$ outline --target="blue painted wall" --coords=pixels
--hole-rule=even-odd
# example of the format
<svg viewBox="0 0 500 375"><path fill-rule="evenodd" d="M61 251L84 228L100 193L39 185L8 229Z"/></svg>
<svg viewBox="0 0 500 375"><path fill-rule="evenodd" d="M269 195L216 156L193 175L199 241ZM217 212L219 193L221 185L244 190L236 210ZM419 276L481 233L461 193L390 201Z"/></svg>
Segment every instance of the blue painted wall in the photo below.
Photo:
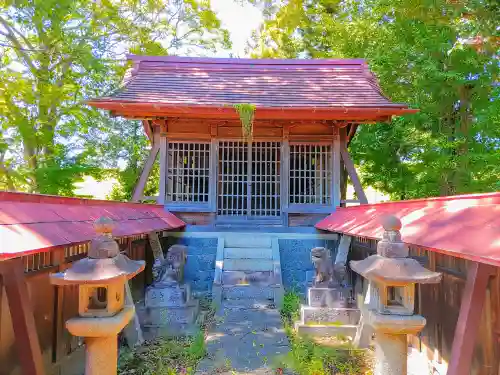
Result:
<svg viewBox="0 0 500 375"><path fill-rule="evenodd" d="M203 293L211 292L212 285L214 277L215 263L217 248L217 238L182 238L168 237L162 241L163 249L167 249L174 244L180 244L188 247L187 262L184 271L185 280L189 282L194 292Z"/></svg>
<svg viewBox="0 0 500 375"><path fill-rule="evenodd" d="M286 290L294 289L300 293L305 294L307 286L307 271L313 272L313 266L310 259L310 252L313 247L326 247L332 251L332 257L336 256L337 240L307 239L279 239L280 257L283 283Z"/></svg>

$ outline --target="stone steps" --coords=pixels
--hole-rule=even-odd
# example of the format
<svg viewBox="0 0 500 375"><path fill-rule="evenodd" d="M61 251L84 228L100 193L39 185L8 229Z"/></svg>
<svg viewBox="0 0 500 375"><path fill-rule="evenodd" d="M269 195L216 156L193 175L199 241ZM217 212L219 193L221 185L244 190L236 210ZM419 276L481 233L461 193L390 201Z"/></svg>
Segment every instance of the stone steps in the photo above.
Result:
<svg viewBox="0 0 500 375"><path fill-rule="evenodd" d="M227 271L273 271L273 260L269 259L248 259L240 258L236 259L224 259L223 271L229 270Z"/></svg>
<svg viewBox="0 0 500 375"><path fill-rule="evenodd" d="M224 248L224 258L227 259L267 259L272 260L272 249L268 247L269 248L253 248L248 247L244 248Z"/></svg>
<svg viewBox="0 0 500 375"><path fill-rule="evenodd" d="M272 238L264 234L251 234L231 233L227 233L224 238L224 242L225 248L272 248Z"/></svg>
<svg viewBox="0 0 500 375"><path fill-rule="evenodd" d="M231 307L246 308L253 308L264 307L281 304L283 293L278 241L270 235L259 233L228 233L219 238L214 281L212 292L214 300L219 306L227 304Z"/></svg>
<svg viewBox="0 0 500 375"><path fill-rule="evenodd" d="M237 286L223 286L223 299L259 299L274 300L274 289L269 286L263 286L261 287L250 285L243 286L239 285Z"/></svg>
<svg viewBox="0 0 500 375"><path fill-rule="evenodd" d="M275 284L273 272L271 271L224 271L222 275L222 283L224 286L239 285L248 283L254 286L265 286Z"/></svg>
<svg viewBox="0 0 500 375"><path fill-rule="evenodd" d="M272 308L274 304L273 300L267 299L258 300L254 299L225 299L223 302L223 307L227 309L260 309L258 310Z"/></svg>

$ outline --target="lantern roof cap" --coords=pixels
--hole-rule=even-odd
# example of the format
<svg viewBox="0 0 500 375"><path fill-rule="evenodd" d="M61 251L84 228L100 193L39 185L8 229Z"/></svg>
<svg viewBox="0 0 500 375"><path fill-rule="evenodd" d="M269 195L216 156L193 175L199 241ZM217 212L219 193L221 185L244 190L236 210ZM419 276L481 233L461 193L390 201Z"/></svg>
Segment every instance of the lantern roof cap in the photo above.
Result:
<svg viewBox="0 0 500 375"><path fill-rule="evenodd" d="M58 285L85 284L99 284L116 282L120 281L124 282L142 271L145 267L145 262L130 260L127 256L120 254L117 242L112 238L111 232L114 226L114 221L108 217L101 217L94 222L94 228L99 235L91 240L88 257L77 261L67 270L63 273L51 274L51 283Z"/></svg>
<svg viewBox="0 0 500 375"><path fill-rule="evenodd" d="M441 279L441 273L430 271L425 268L416 260L412 258L389 258L376 254L359 261L351 261L350 265L353 270L369 280L394 286L402 286L413 283L419 283L423 284L434 283L439 283Z"/></svg>

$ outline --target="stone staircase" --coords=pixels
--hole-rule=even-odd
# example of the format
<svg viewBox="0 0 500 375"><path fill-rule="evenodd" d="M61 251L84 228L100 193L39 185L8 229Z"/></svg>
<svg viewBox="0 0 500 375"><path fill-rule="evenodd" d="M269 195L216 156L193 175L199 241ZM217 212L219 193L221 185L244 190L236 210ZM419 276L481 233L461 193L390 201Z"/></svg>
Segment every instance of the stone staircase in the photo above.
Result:
<svg viewBox="0 0 500 375"><path fill-rule="evenodd" d="M274 306L281 307L284 292L282 282L278 240L269 235L258 233L228 233L223 236L219 237L214 282L212 293L214 302L219 306L234 308L264 308Z"/></svg>

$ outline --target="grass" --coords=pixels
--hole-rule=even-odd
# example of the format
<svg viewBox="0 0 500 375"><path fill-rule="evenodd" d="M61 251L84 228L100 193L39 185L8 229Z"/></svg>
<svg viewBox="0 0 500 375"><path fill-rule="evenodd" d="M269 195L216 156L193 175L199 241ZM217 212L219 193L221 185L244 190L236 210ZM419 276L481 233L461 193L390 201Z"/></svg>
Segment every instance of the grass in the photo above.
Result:
<svg viewBox="0 0 500 375"><path fill-rule="evenodd" d="M370 363L369 356L365 350L356 349L339 337L328 345L323 345L306 337L300 337L294 332L293 325L295 321L299 319L300 301L300 297L295 291L285 293L283 306L281 314L290 343L291 351L275 366L281 368L288 368L299 375L367 375L371 374Z"/></svg>
<svg viewBox="0 0 500 375"><path fill-rule="evenodd" d="M189 374L194 373L196 365L206 354L204 335L201 330L198 334L192 337L180 338L165 338L159 339L153 342L149 342L133 350L126 350L120 353L118 364L118 375L166 375Z"/></svg>
<svg viewBox="0 0 500 375"><path fill-rule="evenodd" d="M118 375L177 375L181 374L185 375L194 374L197 363L206 356L205 335L210 327L215 321L215 309L210 300L201 298L200 301L200 309L204 315L204 319L198 333L192 337L160 338L151 342L147 342L143 345L132 350L128 349L121 351L118 363Z"/></svg>

